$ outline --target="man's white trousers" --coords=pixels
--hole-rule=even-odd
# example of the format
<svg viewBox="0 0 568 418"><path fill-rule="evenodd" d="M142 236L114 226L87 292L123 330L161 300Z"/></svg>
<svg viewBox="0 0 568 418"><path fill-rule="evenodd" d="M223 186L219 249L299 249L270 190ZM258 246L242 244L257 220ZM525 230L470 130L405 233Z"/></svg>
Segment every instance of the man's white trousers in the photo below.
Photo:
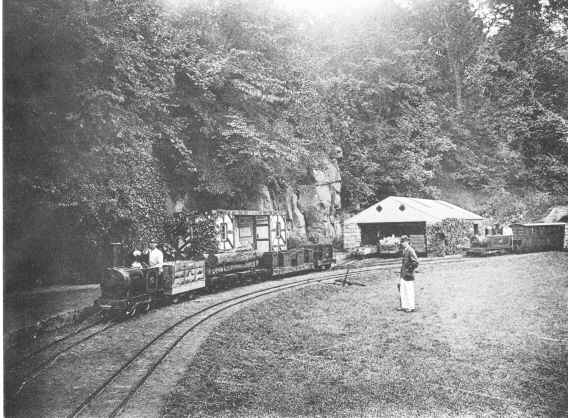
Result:
<svg viewBox="0 0 568 418"><path fill-rule="evenodd" d="M414 285L414 281L406 281L400 278L400 289L401 305L402 309L415 309L415 298Z"/></svg>

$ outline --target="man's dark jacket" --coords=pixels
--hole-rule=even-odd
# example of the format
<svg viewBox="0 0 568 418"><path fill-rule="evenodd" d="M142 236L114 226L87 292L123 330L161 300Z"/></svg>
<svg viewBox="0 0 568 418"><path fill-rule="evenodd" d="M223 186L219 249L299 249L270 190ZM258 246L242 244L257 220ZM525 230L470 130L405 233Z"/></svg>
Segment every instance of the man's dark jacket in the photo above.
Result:
<svg viewBox="0 0 568 418"><path fill-rule="evenodd" d="M414 280L414 272L418 266L418 259L414 250L412 247L409 246L405 249L403 249L402 263L401 270L401 278L406 281L410 281Z"/></svg>

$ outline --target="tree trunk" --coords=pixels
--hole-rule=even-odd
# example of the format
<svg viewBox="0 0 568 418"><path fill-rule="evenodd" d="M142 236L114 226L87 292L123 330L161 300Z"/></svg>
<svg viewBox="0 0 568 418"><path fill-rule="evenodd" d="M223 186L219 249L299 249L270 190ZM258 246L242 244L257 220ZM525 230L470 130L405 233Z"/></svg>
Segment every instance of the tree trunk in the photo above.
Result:
<svg viewBox="0 0 568 418"><path fill-rule="evenodd" d="M462 94L462 79L459 64L455 62L454 69L455 91L456 108L459 112L463 109Z"/></svg>

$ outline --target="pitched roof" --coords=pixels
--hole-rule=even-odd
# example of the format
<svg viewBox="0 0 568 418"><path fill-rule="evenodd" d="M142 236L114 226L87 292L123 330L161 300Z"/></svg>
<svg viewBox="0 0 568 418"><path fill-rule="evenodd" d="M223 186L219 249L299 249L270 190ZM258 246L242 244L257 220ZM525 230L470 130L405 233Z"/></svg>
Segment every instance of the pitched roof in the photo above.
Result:
<svg viewBox="0 0 568 418"><path fill-rule="evenodd" d="M423 222L432 223L441 221L445 219L483 220L484 218L450 203L440 200L433 200L394 196L390 196L366 209L345 221L349 224L387 223L402 222Z"/></svg>

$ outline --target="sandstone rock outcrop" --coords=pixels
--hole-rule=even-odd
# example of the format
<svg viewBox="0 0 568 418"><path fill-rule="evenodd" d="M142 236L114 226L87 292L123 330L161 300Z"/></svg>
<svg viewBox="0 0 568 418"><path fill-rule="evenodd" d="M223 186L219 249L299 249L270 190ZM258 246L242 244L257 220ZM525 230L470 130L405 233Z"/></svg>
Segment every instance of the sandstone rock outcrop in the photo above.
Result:
<svg viewBox="0 0 568 418"><path fill-rule="evenodd" d="M320 164L318 168L309 170L306 177L308 179L294 189L289 187L282 193L275 195L265 186L260 186L254 197L248 200L245 206L237 209L243 209L269 211L277 210L283 214L288 220L290 244L310 241L320 243L331 243L342 239L342 224L340 215L341 205L341 177L338 160L341 156L341 150L337 150L334 154ZM192 198L189 194L177 199L172 199L167 202L168 209L171 213L194 207Z"/></svg>

